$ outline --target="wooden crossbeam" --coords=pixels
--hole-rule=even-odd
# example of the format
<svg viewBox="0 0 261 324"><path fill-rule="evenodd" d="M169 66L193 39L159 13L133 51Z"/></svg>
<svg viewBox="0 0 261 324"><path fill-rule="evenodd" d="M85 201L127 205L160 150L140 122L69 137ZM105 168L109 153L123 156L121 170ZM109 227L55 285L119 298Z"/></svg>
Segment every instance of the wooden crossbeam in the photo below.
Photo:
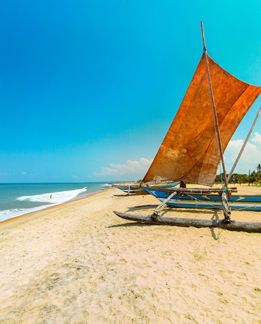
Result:
<svg viewBox="0 0 261 324"><path fill-rule="evenodd" d="M185 193L194 194L205 194L218 193L222 193L224 190L224 188L184 188L177 188L173 187L175 188L155 188L155 190L170 193L174 192L178 193L182 193L187 194ZM237 188L235 187L231 187L227 189L225 189L229 192L237 192ZM153 187L150 189L154 189Z"/></svg>

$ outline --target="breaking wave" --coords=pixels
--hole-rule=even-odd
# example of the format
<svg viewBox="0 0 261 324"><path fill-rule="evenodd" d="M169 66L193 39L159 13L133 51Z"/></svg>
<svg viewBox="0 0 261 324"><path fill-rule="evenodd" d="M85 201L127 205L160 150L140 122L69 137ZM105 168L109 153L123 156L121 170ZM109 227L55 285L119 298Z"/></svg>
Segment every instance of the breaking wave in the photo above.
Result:
<svg viewBox="0 0 261 324"><path fill-rule="evenodd" d="M88 190L86 189L88 188L83 188L79 189L71 190L67 191L55 192L41 194L37 195L25 196L18 197L17 200L22 201L39 202L51 204L59 204L67 201L72 199L76 197L80 194Z"/></svg>
<svg viewBox="0 0 261 324"><path fill-rule="evenodd" d="M77 197L80 194L87 191L87 187L79 189L58 192L54 192L41 194L37 195L23 196L17 198L18 201L27 201L32 202L44 203L46 204L42 205L36 207L26 208L17 209L19 208L4 210L0 211L0 222L12 218L40 210L56 205L63 203Z"/></svg>

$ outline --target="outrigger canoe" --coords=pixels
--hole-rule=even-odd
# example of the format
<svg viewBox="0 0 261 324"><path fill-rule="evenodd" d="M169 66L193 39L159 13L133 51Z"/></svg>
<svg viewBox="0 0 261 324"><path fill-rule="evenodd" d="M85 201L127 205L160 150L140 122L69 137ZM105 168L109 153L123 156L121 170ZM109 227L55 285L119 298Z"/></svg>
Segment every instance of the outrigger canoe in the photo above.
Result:
<svg viewBox="0 0 261 324"><path fill-rule="evenodd" d="M249 139L260 114L260 108L228 176L225 166L224 152L233 134L244 117L261 92L261 87L249 84L236 78L210 58L207 51L202 21L201 27L203 46L203 52L193 77L177 112L156 155L142 181L144 184L158 177L171 181L180 181L183 188L172 190L166 188L156 189L143 187L146 191L151 193L162 201L151 215L140 215L128 213L115 212L115 214L125 219L155 224L164 224L181 226L212 227L220 227L229 229L261 232L261 222L257 223L237 222L231 219L231 209L261 211L260 204L261 196L233 195L234 190L228 187L229 181ZM162 214L162 210L166 205L171 207L222 209L225 218L221 221L198 219L165 218ZM219 164L221 164L223 176L222 178L223 184L221 188L217 189L213 187ZM193 184L211 187L200 191L196 188L191 189L185 188L186 184Z"/></svg>

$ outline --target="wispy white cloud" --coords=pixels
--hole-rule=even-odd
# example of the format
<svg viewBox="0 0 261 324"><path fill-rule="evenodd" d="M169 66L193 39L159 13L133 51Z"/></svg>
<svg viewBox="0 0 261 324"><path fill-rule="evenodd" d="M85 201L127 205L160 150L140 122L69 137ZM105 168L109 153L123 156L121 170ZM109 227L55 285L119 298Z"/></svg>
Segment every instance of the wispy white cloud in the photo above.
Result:
<svg viewBox="0 0 261 324"><path fill-rule="evenodd" d="M252 141L257 145L261 146L261 133L260 135L257 131L254 135L253 140Z"/></svg>
<svg viewBox="0 0 261 324"><path fill-rule="evenodd" d="M247 144L240 160L236 168L235 172L242 173L248 173L249 170L253 171L261 161L261 133L256 132L252 138ZM225 152L225 160L227 167L228 172L231 168L243 144L244 140L242 139L234 139L236 140L231 140Z"/></svg>
<svg viewBox="0 0 261 324"><path fill-rule="evenodd" d="M127 178L139 178L143 177L146 172L152 161L153 160L146 158L142 157L136 160L128 160L124 163L120 164L111 164L107 166L102 168L100 171L95 173L96 176L100 176L116 178L124 177Z"/></svg>

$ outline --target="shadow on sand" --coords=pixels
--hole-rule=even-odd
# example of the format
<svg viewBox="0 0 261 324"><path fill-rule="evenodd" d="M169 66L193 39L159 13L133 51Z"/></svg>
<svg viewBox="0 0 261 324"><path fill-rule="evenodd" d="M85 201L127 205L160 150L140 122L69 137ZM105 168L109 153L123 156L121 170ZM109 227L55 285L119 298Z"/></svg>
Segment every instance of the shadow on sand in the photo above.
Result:
<svg viewBox="0 0 261 324"><path fill-rule="evenodd" d="M216 231L219 229L215 228L210 228L210 230L212 237L214 240L218 240L220 236L220 234L216 234L215 230ZM219 217L218 212L219 211L215 210L211 219L214 220L219 220Z"/></svg>

